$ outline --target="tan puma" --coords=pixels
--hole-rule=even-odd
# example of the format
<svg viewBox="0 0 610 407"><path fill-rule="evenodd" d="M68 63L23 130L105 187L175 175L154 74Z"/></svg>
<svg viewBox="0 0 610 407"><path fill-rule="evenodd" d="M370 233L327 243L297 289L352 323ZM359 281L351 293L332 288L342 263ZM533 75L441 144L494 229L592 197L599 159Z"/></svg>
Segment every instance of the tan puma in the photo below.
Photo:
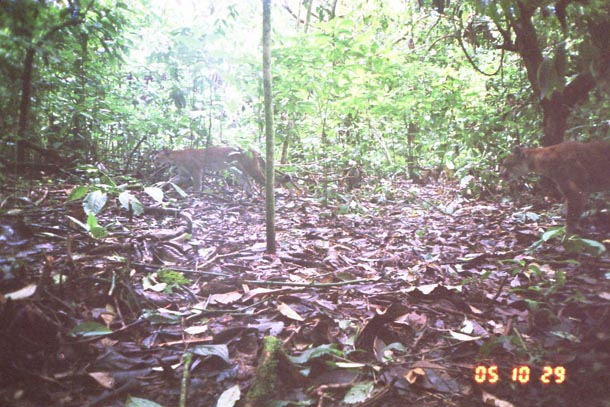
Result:
<svg viewBox="0 0 610 407"><path fill-rule="evenodd" d="M258 153L252 150L246 152L240 149L223 146L215 146L204 149L164 150L158 153L155 157L156 165L170 165L176 169L179 176L192 179L194 187L196 191L201 191L202 187L202 178L205 171L223 171L233 168L237 168L240 172L239 178L248 196L251 191L249 181L250 177L263 186L265 182L264 169L264 162Z"/></svg>
<svg viewBox="0 0 610 407"><path fill-rule="evenodd" d="M512 180L532 172L551 179L555 183L567 202L567 211L566 224L568 232L574 233L588 197L590 193L610 190L610 143L603 141L585 143L577 142L564 142L554 146L538 148L527 148L517 147L503 161L500 168L500 173L503 178Z"/></svg>

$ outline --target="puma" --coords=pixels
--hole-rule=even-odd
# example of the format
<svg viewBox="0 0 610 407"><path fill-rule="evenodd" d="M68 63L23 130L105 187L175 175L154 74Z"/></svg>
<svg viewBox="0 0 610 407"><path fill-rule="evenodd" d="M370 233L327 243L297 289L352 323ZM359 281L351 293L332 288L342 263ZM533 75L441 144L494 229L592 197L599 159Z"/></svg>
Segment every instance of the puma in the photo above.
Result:
<svg viewBox="0 0 610 407"><path fill-rule="evenodd" d="M532 172L550 179L555 183L567 202L566 228L569 233L574 233L588 197L590 193L610 190L610 143L602 141L585 143L577 142L564 142L553 146L538 148L529 148L515 147L511 154L504 159L500 168L500 174L504 179L513 180Z"/></svg>
<svg viewBox="0 0 610 407"><path fill-rule="evenodd" d="M250 195L251 191L249 180L251 178L260 185L264 185L265 181L264 168L264 161L260 155L253 150L246 152L240 149L224 146L215 146L204 149L164 150L160 152L154 157L157 164L162 166L169 165L175 168L179 176L192 179L195 190L199 192L202 190L202 179L205 172L211 172L228 170L232 168L237 168L240 173L238 177L247 194Z"/></svg>

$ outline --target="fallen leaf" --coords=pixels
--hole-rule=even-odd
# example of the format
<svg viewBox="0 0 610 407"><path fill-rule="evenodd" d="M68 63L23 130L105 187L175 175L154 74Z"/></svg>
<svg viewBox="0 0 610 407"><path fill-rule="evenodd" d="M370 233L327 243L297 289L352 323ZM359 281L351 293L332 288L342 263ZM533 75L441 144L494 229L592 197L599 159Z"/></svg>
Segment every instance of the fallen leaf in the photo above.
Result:
<svg viewBox="0 0 610 407"><path fill-rule="evenodd" d="M109 372L93 372L89 373L90 378L91 377L99 384L103 387L107 389L111 389L114 388L115 384L115 380Z"/></svg>
<svg viewBox="0 0 610 407"><path fill-rule="evenodd" d="M288 318L298 321L304 321L304 318L302 317L288 305L280 302L277 308L280 313Z"/></svg>

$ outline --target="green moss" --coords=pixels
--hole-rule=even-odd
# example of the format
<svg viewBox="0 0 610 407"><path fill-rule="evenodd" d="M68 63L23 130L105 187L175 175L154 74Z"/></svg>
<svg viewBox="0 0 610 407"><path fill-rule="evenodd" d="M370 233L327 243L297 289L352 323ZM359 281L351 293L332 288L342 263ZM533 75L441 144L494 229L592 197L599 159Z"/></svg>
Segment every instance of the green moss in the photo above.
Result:
<svg viewBox="0 0 610 407"><path fill-rule="evenodd" d="M187 285L190 281L185 277L183 273L167 269L160 269L157 274L159 282L165 283L169 285Z"/></svg>
<svg viewBox="0 0 610 407"><path fill-rule="evenodd" d="M278 365L282 356L281 342L278 338L268 336L263 339L263 350L259 360L259 365L257 369L255 381L250 388L247 394L246 401L246 406L251 407L265 407L271 405L274 396L276 396L276 389L278 378Z"/></svg>

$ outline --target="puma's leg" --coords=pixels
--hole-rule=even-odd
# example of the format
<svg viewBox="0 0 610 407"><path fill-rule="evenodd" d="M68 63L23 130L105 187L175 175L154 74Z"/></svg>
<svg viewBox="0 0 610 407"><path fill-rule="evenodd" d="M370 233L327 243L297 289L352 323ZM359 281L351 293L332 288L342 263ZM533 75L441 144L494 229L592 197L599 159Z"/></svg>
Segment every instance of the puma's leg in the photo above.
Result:
<svg viewBox="0 0 610 407"><path fill-rule="evenodd" d="M571 181L565 191L563 191L566 198L567 207L566 226L566 231L571 234L578 232L578 223L584 208L587 197L586 193L576 187L575 183Z"/></svg>
<svg viewBox="0 0 610 407"><path fill-rule="evenodd" d="M194 174L190 174L193 180L194 186L194 190L197 192L202 192L202 183L203 171L201 171L197 170Z"/></svg>

